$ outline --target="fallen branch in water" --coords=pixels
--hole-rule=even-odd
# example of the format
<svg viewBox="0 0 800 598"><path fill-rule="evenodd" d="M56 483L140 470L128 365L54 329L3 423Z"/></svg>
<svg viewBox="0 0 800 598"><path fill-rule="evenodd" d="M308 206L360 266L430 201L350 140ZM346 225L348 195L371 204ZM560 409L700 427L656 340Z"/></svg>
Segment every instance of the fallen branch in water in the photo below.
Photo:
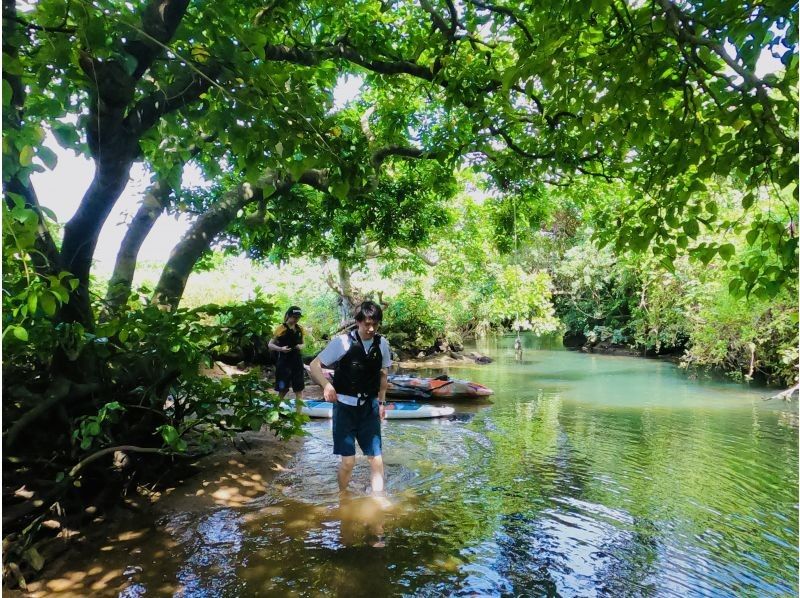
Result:
<svg viewBox="0 0 800 598"><path fill-rule="evenodd" d="M787 400L792 400L793 396L798 392L800 388L800 384L793 387L783 391L775 395L766 398L763 400L779 399L789 401Z"/></svg>
<svg viewBox="0 0 800 598"><path fill-rule="evenodd" d="M164 450L160 448L141 447L129 445L121 445L123 446L108 447L100 450L90 455L81 461L70 470L69 475L70 478L75 478L81 469L90 463L107 454L116 452L117 451L126 452L149 453L160 453L165 454Z"/></svg>

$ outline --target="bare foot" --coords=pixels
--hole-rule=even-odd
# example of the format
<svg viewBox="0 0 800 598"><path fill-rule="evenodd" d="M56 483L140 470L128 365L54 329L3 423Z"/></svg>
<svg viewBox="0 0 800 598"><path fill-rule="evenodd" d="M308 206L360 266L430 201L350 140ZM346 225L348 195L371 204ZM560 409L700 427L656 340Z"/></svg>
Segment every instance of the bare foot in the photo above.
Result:
<svg viewBox="0 0 800 598"><path fill-rule="evenodd" d="M375 541L371 543L371 546L375 548L385 548L386 544L383 536L382 535L377 537Z"/></svg>
<svg viewBox="0 0 800 598"><path fill-rule="evenodd" d="M370 497L380 508L384 510L388 509L392 506L392 502L388 498L384 492L371 493Z"/></svg>

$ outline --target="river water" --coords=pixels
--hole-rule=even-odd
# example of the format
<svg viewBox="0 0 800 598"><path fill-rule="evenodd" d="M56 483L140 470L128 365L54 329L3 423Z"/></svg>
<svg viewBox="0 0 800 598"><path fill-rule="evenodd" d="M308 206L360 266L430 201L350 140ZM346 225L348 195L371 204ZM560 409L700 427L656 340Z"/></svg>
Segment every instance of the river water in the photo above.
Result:
<svg viewBox="0 0 800 598"><path fill-rule="evenodd" d="M457 405L457 415L449 420L389 421L384 426L384 447L390 508L384 508L366 495L369 467L362 457L357 462L353 484L355 498L339 503L328 421L309 422L302 449L264 494L245 506L174 515L161 522L159 533L170 536L166 557L129 556L128 587L119 595L254 596L796 596L798 588L798 404L763 399L769 392L727 383L690 379L672 364L652 360L571 353L528 336L522 362L515 361L511 338L495 339L476 347L496 359L492 365L450 371L453 376L473 379L496 390L491 402Z"/></svg>

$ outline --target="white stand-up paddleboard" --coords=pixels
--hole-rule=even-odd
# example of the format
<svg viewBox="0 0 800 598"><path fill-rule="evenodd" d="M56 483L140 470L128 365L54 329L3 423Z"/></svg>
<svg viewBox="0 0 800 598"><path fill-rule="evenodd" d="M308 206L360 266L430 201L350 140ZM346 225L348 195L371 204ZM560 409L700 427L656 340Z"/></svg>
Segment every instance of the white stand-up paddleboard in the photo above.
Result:
<svg viewBox="0 0 800 598"><path fill-rule="evenodd" d="M386 419L414 419L444 417L451 415L455 412L454 407L444 406L435 406L427 404L409 402L397 403L390 402L386 404ZM323 401L305 400L302 413L313 418L332 418L333 412L333 404Z"/></svg>

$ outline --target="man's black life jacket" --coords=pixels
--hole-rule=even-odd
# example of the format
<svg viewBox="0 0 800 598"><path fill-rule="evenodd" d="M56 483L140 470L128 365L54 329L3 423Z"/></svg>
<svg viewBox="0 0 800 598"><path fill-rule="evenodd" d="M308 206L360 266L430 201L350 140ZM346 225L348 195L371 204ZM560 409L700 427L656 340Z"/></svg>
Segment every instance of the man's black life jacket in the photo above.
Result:
<svg viewBox="0 0 800 598"><path fill-rule="evenodd" d="M332 383L336 392L363 399L377 396L380 386L382 364L383 360L380 347L381 341L380 335L375 335L368 354L365 349L356 329L349 334L351 343L347 352L336 364Z"/></svg>

